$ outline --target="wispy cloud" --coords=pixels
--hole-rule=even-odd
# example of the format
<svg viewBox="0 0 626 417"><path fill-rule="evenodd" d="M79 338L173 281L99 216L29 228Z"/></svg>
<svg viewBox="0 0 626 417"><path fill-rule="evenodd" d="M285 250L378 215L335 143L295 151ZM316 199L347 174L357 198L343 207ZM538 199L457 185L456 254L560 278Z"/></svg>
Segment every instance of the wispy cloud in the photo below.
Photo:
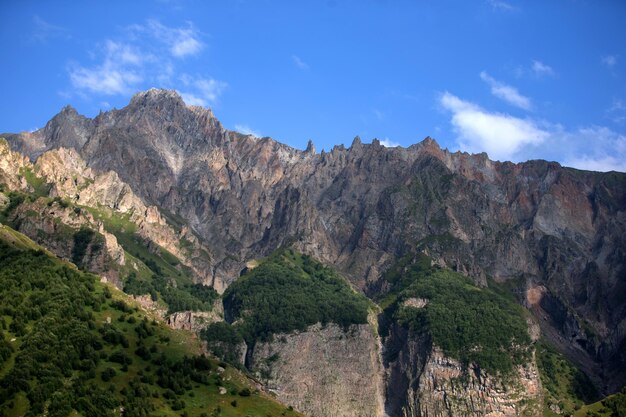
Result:
<svg viewBox="0 0 626 417"><path fill-rule="evenodd" d="M180 27L168 27L157 20L148 20L144 23L132 25L123 30L124 42L107 39L94 49L103 51L93 55L93 62L89 64L81 64L74 62L68 65L68 75L75 94L86 97L90 94L115 95L128 95L138 89L156 85L163 88L177 89L187 104L205 106L215 103L228 84L206 75L187 76L181 69L184 65L185 58L200 54L205 47L200 33L190 21ZM175 75L183 72L182 76Z"/></svg>
<svg viewBox="0 0 626 417"><path fill-rule="evenodd" d="M505 114L489 112L470 102L461 99L445 91L440 97L439 102L442 106L453 114L451 122L456 133L459 146L463 149L472 152L480 152L485 151L492 157L499 160L511 160L524 145L537 145L544 141L549 135L532 121L518 118Z"/></svg>
<svg viewBox="0 0 626 417"><path fill-rule="evenodd" d="M49 40L57 38L63 39L67 39L71 38L69 30L63 27L51 24L36 14L33 18L33 22L34 28L32 34L32 39L38 42L43 43L47 43Z"/></svg>
<svg viewBox="0 0 626 417"><path fill-rule="evenodd" d="M533 60L532 67L531 67L534 74L539 77L546 76L554 76L554 72L553 68L548 65L547 65L542 62L537 60Z"/></svg>
<svg viewBox="0 0 626 417"><path fill-rule="evenodd" d="M484 71L479 74L481 79L490 86L492 94L514 106L518 107L525 110L530 110L532 106L530 99L520 94L516 88L500 82L496 80Z"/></svg>
<svg viewBox="0 0 626 417"><path fill-rule="evenodd" d="M618 123L623 123L626 119L626 103L621 99L614 99L611 106L607 110L607 115L613 122Z"/></svg>
<svg viewBox="0 0 626 417"><path fill-rule="evenodd" d="M556 77L557 73L554 68L547 64L539 60L532 60L530 65L518 65L512 69L513 75L517 78L530 77L539 78L552 77Z"/></svg>
<svg viewBox="0 0 626 417"><path fill-rule="evenodd" d="M135 51L128 45L123 44L107 40L104 45L104 55L101 63L90 67L81 66L76 64L70 65L69 72L70 80L74 88L79 90L107 95L124 94L128 94L139 83L143 81L143 77L138 73L138 68L142 63L142 56Z"/></svg>
<svg viewBox="0 0 626 417"><path fill-rule="evenodd" d="M180 80L185 89L191 91L179 91L184 100L188 104L193 105L206 106L215 103L221 94L227 87L227 83L211 78L194 77L187 74L181 75Z"/></svg>
<svg viewBox="0 0 626 417"><path fill-rule="evenodd" d="M380 141L381 145L385 147L396 147L400 146L400 144L396 142L389 139L390 138L385 137L385 139L381 140Z"/></svg>
<svg viewBox="0 0 626 417"><path fill-rule="evenodd" d="M440 105L452 114L451 121L452 127L457 136L457 145L462 150L472 152L487 152L492 159L519 161L538 158L558 161L567 166L583 169L605 171L614 170L626 172L626 136L602 126L581 127L573 129L567 129L560 125L530 118L523 119L506 114L488 111L478 105L462 99L446 91L437 98Z"/></svg>
<svg viewBox="0 0 626 417"><path fill-rule="evenodd" d="M183 92L178 90L177 91L183 100L187 105L194 106L199 106L206 107L208 102L204 99L192 93L187 92Z"/></svg>
<svg viewBox="0 0 626 417"><path fill-rule="evenodd" d="M612 69L616 66L618 60L616 55L612 55L601 56L601 63L607 67L607 68Z"/></svg>
<svg viewBox="0 0 626 417"><path fill-rule="evenodd" d="M302 70L307 70L310 68L308 64L302 60L299 56L295 55L292 55L291 57L293 62L296 67Z"/></svg>
<svg viewBox="0 0 626 417"><path fill-rule="evenodd" d="M247 125L245 124L236 124L235 126L235 130L245 135L252 135L256 137L262 137L261 133L255 130L254 130Z"/></svg>
<svg viewBox="0 0 626 417"><path fill-rule="evenodd" d="M202 51L204 44L201 40L201 34L194 26L191 22L187 22L186 26L182 27L169 27L154 19L150 19L144 24L136 24L129 27L130 31L139 34L144 34L166 45L171 55L176 58L183 58L189 56L196 55Z"/></svg>
<svg viewBox="0 0 626 417"><path fill-rule="evenodd" d="M517 7L507 2L500 0L487 0L487 3L491 6L493 10L512 12L513 11L517 11L518 9Z"/></svg>
<svg viewBox="0 0 626 417"><path fill-rule="evenodd" d="M604 127L592 126L594 127L581 128L572 133L566 134L564 140L567 146L576 150L576 154L569 155L563 162L564 165L586 170L601 171L613 171L626 172L626 136L615 132L608 128Z"/></svg>

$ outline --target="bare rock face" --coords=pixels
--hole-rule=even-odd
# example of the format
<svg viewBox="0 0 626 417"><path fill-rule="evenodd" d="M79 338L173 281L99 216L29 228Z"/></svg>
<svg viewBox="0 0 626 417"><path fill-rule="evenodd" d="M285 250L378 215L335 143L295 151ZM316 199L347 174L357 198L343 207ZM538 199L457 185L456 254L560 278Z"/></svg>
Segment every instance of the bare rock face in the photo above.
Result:
<svg viewBox="0 0 626 417"><path fill-rule="evenodd" d="M267 138L247 136L224 129L210 110L186 105L174 91L152 90L136 94L125 108L104 113L91 120L66 107L42 129L32 133L6 136L11 146L35 159L49 149L74 148L97 177L112 171L149 207L156 206L181 218L206 249L195 251L191 259L203 259L202 250L210 255L210 260L197 268L203 280L221 291L235 279L248 261L264 256L285 243L338 269L369 296L384 294L388 289L380 279L382 273L400 257L417 248L440 264L470 276L478 283L487 286L489 276L499 281L522 278L525 285L541 285L547 289L537 312L546 315L541 330L554 341L563 339L576 363L585 364L607 393L626 383L626 303L624 299L626 264L626 175L621 173L597 173L564 168L554 162L532 161L517 164L490 161L486 154L453 153L441 149L431 137L407 148L386 148L375 142L366 145L356 138L351 147L336 146L329 152L300 151Z"/></svg>
<svg viewBox="0 0 626 417"><path fill-rule="evenodd" d="M222 302L218 299L213 305L211 312L197 311L190 311L176 312L168 316L166 322L171 328L178 329L190 330L197 333L204 329L211 324L217 322L224 320L224 315Z"/></svg>
<svg viewBox="0 0 626 417"><path fill-rule="evenodd" d="M448 357L425 336L421 337L409 336L405 330L396 326L391 337L387 342L386 347L393 352L387 363L387 411L390 416L417 417L480 416L502 417L537 416L543 415L543 396L539 373L534 355L529 362L516 368L512 375L505 378L491 376L473 365L465 366L455 359Z"/></svg>
<svg viewBox="0 0 626 417"><path fill-rule="evenodd" d="M264 383L269 390L277 395L278 400L312 417L376 417L384 415L383 378L377 339L370 325L352 326L346 331L332 323L324 327L318 324L310 327L306 332L274 336L274 341L258 343L254 346L252 353L248 353L249 367Z"/></svg>
<svg viewBox="0 0 626 417"><path fill-rule="evenodd" d="M136 228L137 235L167 250L192 269L198 282L213 285L218 288L224 287L210 280L210 256L207 248L201 245L197 237L186 227L182 227L178 230L168 224L157 207L145 205L142 200L133 191L129 185L122 181L116 173L111 170L97 175L88 167L80 155L73 149L58 148L44 153L38 158L34 166L35 171L52 185L50 195L69 199L76 204L103 210L110 214L124 215Z"/></svg>
<svg viewBox="0 0 626 417"><path fill-rule="evenodd" d="M24 234L56 255L68 261L77 263L85 269L101 275L109 281L115 283L119 283L118 265L125 265L125 256L123 248L118 244L115 236L105 231L101 223L94 219L89 213L77 212L56 202L49 205L42 199L21 204L11 215L10 220L17 226L17 230ZM77 244L75 237L83 226L95 231L86 244L81 256L77 256L75 248Z"/></svg>
<svg viewBox="0 0 626 417"><path fill-rule="evenodd" d="M512 417L523 416L542 416L542 390L538 370L534 360L528 364L518 368L516 378L510 382L503 382L495 378L485 375L474 369L467 372L459 362L447 357L439 350L435 350L430 354L418 383L419 389L416 395L416 408L413 414L408 413L405 415L428 417L438 417L472 415Z"/></svg>
<svg viewBox="0 0 626 417"><path fill-rule="evenodd" d="M13 152L6 141L0 137L0 184L4 184L8 190L27 190L29 186L24 178L20 174L25 167L31 169L32 165L27 157L18 152Z"/></svg>

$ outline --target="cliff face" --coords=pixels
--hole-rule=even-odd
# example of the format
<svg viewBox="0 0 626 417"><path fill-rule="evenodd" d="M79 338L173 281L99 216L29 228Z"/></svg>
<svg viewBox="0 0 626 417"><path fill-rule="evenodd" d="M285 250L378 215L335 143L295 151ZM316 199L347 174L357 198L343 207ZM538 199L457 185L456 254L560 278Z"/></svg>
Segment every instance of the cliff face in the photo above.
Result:
<svg viewBox="0 0 626 417"><path fill-rule="evenodd" d="M346 331L333 323L323 327L319 324L309 327L305 332L275 335L273 342L258 342L248 354L248 366L264 383L267 389L276 394L280 401L312 417L330 416L345 417L359 416L366 417L384 416L383 370L379 358L379 351L377 339L371 326L367 325L353 325Z"/></svg>
<svg viewBox="0 0 626 417"><path fill-rule="evenodd" d="M414 335L395 325L386 343L387 393L387 411L390 416L417 417L478 416L542 416L543 399L541 383L534 354L529 362L516 368L512 375L502 378L489 375L474 365L466 366L454 359L446 356L441 350L435 346L427 335ZM396 395L399 391L405 395Z"/></svg>
<svg viewBox="0 0 626 417"><path fill-rule="evenodd" d="M101 274L116 283L120 282L119 267L125 265L125 254L114 234L109 233L107 219L115 217L121 220L126 232L135 234L155 251L163 249L172 254L190 268L196 280L220 288L219 284L212 281L210 257L206 247L201 244L198 238L186 225L174 226L167 221L156 206L146 206L127 184L123 182L115 172L109 171L99 174L94 173L74 149L59 148L47 151L40 155L34 164L18 152L11 151L7 143L3 141L0 145L0 183L6 187L6 192L15 191L27 193L30 197L10 212L9 218L20 231L53 251L57 256L80 263L87 270ZM93 242L89 244L85 262L74 257L75 248L74 235L83 226L96 232ZM4 207L10 200L3 194Z"/></svg>
<svg viewBox="0 0 626 417"><path fill-rule="evenodd" d="M338 269L370 297L389 291L380 275L399 258L416 247L441 265L462 272L486 286L489 278L513 282L520 299L541 321L543 333L604 385L599 388L611 392L626 381L625 333L626 319L626 174L576 171L545 161L531 161L519 164L492 162L484 154L472 155L444 151L430 138L408 148L385 148L377 141L364 145L357 137L349 149L339 146L318 155L312 147L302 152L266 138L256 138L225 130L210 110L186 105L175 92L152 90L135 95L128 106L87 119L68 106L42 129L32 133L6 136L12 147L34 158L51 149L70 148L82 157L92 172L95 187L97 177L109 175L102 190L114 189L110 175L116 175L133 190L147 208L158 206L189 225L188 234L197 236L210 260L197 265L198 277L220 290L228 286L251 259L259 258L286 243ZM527 289L542 288L542 297L532 304L524 297ZM58 194L74 192L70 181L57 186ZM135 209L148 225L159 217Z"/></svg>

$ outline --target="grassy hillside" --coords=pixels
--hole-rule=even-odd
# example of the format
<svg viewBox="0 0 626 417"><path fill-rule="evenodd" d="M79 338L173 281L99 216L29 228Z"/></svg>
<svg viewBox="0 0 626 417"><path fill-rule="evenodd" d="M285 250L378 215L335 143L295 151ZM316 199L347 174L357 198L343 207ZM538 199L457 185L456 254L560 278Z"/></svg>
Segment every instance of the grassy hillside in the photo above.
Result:
<svg viewBox="0 0 626 417"><path fill-rule="evenodd" d="M582 406L579 410L574 413L572 417L626 417L626 386L621 391L602 400L592 404Z"/></svg>
<svg viewBox="0 0 626 417"><path fill-rule="evenodd" d="M190 333L176 332L149 318L137 308L128 304L124 295L101 284L96 276L79 271L69 264L52 257L28 239L5 226L0 226L0 415L7 416L111 416L120 415L131 416L296 416L293 412L254 390L248 381L233 368L220 369L215 361L200 355L199 343Z"/></svg>
<svg viewBox="0 0 626 417"><path fill-rule="evenodd" d="M544 417L556 417L560 415L571 415L584 408L586 404L595 401L598 397L598 393L590 380L584 373L569 362L566 358L545 342L540 342L537 347L537 356L541 379L545 395L544 401L545 405Z"/></svg>
<svg viewBox="0 0 626 417"><path fill-rule="evenodd" d="M235 327L237 331L249 344L258 339L266 339L277 333L286 333L297 330L304 330L309 326L316 323L336 323L345 327L354 324L367 323L368 302L364 297L354 292L342 278L329 268L325 267L307 256L289 249L278 251L261 262L259 266L250 271L232 284L224 294L224 304L233 321L236 321Z"/></svg>
<svg viewBox="0 0 626 417"><path fill-rule="evenodd" d="M13 212L23 203L31 203L41 208L32 212L33 217L41 216L46 206L73 211L73 215L80 217L87 211L98 221L102 222L106 230L115 235L119 243L124 249L129 260L125 265L117 265L111 261L108 267L118 270L123 283L123 290L129 294L138 295L150 294L153 300L162 303L170 313L178 311L210 311L214 302L219 296L211 287L194 284L190 270L181 263L179 259L164 249L152 244L157 250L152 251L148 249L147 242L136 233L137 226L129 220L129 216L120 214L105 208L98 209L76 205L66 200L48 197L45 193L50 187L29 170L24 170L22 174L37 192L32 193L20 192L12 192L6 193L10 203L0 211L0 222L19 228L21 219L12 219ZM95 226L86 224L78 229L65 225L54 219L58 225L53 235L40 234L41 240L45 242L55 240L64 246L72 248L71 261L82 269L89 269L84 261L104 248L104 239Z"/></svg>

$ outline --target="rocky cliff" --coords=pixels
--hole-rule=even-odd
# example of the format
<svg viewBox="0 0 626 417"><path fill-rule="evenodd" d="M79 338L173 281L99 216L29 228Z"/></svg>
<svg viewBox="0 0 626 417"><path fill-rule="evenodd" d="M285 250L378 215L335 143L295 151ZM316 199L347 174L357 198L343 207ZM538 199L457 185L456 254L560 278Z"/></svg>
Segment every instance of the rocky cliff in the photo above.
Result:
<svg viewBox="0 0 626 417"><path fill-rule="evenodd" d="M397 349L385 365L388 370L387 391L387 413L391 416L417 417L476 416L506 417L542 415L543 397L539 373L534 355L530 361L517 367L512 375L502 378L491 375L475 365L463 364L459 361L444 354L440 348L434 346L429 336L425 334L419 335L411 334L399 326L395 326L387 343L388 348ZM399 391L406 395L396 395Z"/></svg>
<svg viewBox="0 0 626 417"><path fill-rule="evenodd" d="M93 260L84 263L86 269L103 275L107 278L119 283L119 274L115 265L121 266L125 265L125 253L110 229L118 227L130 229L122 231L137 235L156 251L164 249L183 262L192 272L197 282L221 286L210 279L211 273L210 255L194 233L185 225L174 226L166 220L157 207L147 206L114 171L95 174L74 149L59 148L42 153L33 164L20 153L11 151L5 140L0 145L0 182L7 191L20 191L29 194L28 200L11 211L9 219L24 233L38 242L52 248L54 253L68 260L78 261L71 257L75 246L72 241L74 232L82 227L87 227L97 232L94 256ZM111 219L121 224L112 225ZM100 247L105 250L101 254Z"/></svg>
<svg viewBox="0 0 626 417"><path fill-rule="evenodd" d="M323 327L319 324L310 327L304 332L274 335L274 341L257 343L248 355L249 359L248 366L271 392L275 393L278 400L312 417L332 416L341 417L361 416L366 417L384 416L383 370L380 362L377 337L371 325L360 325L351 327L347 331L334 324Z"/></svg>
<svg viewBox="0 0 626 417"><path fill-rule="evenodd" d="M391 290L382 275L404 255L416 249L432 257L437 264L464 273L482 286L502 281L540 321L543 334L595 378L604 392L614 391L626 381L626 328L626 174L598 173L565 168L553 162L533 161L517 164L490 161L485 154L450 153L430 138L407 148L385 148L376 140L366 145L357 137L349 148L337 146L328 152L316 153L312 145L302 152L267 138L255 138L224 129L210 110L186 105L175 92L154 89L136 94L125 108L103 113L90 120L67 106L42 129L31 133L6 135L11 146L35 160L49 150L66 148L80 156L91 171L83 185L62 182L54 191L68 196L102 176L103 192L119 179L130 187L147 208L154 206L185 224L211 258L198 269L203 282L211 283L221 291L236 279L248 261L265 256L282 245L289 245L339 270L367 295L377 299ZM148 224L159 224L158 217L141 210L132 210ZM123 204L118 191L110 201Z"/></svg>

